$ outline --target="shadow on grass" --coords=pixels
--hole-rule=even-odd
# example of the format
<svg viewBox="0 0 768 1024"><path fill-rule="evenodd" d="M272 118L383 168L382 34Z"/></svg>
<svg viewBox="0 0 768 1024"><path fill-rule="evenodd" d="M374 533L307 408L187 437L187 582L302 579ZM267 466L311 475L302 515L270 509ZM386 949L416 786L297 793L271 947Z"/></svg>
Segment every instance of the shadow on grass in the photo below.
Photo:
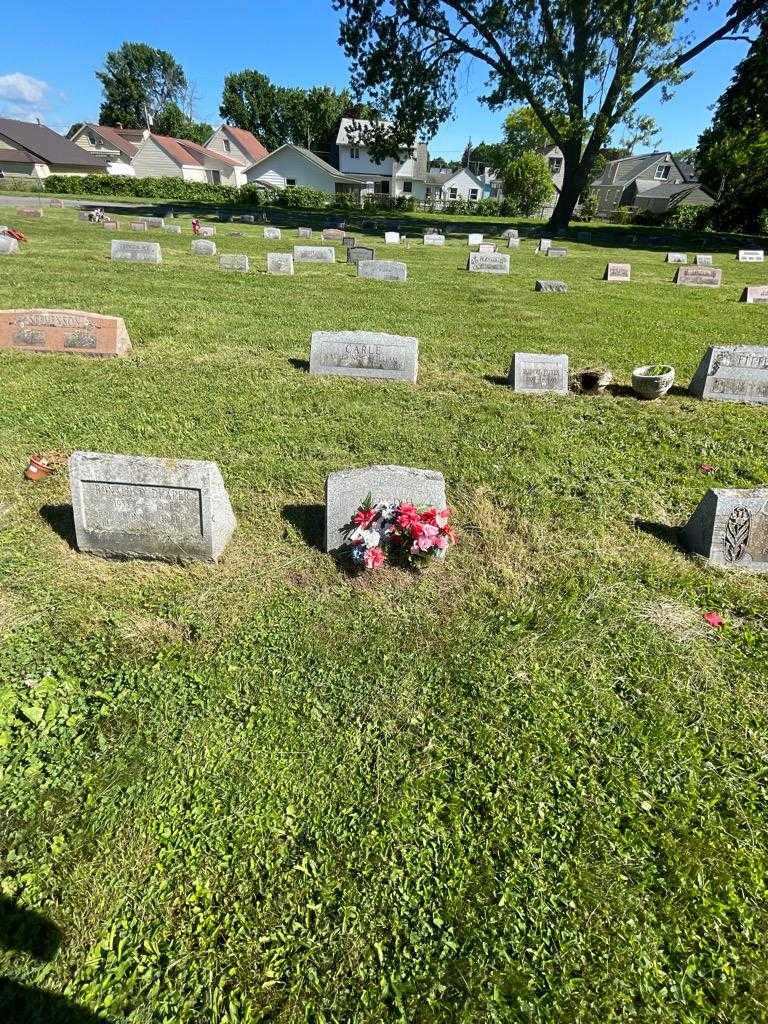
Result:
<svg viewBox="0 0 768 1024"><path fill-rule="evenodd" d="M639 531L654 537L684 552L688 551L683 542L681 527L674 527L655 522L633 519L632 526Z"/></svg>
<svg viewBox="0 0 768 1024"><path fill-rule="evenodd" d="M0 977L0 1020L9 1024L109 1024L106 1020L75 1004L62 996L21 984L8 977ZM0 946L26 955L40 961L47 962L53 959L60 945L62 937L60 929L42 914L20 906L12 900L0 896Z"/></svg>
<svg viewBox="0 0 768 1024"><path fill-rule="evenodd" d="M40 514L47 524L74 550L78 550L77 546L74 519L72 505L45 505L41 507Z"/></svg>
<svg viewBox="0 0 768 1024"><path fill-rule="evenodd" d="M616 384L612 383L605 388L606 392L616 397L632 398L638 401L645 403L652 401L657 401L660 399L647 399L642 397L635 392L631 385ZM680 397L685 397L689 396L688 388L682 386L674 385L665 395Z"/></svg>
<svg viewBox="0 0 768 1024"><path fill-rule="evenodd" d="M325 507L323 505L311 504L309 505L288 505L283 508L281 513L283 520L297 530L306 544L314 549L324 552Z"/></svg>
<svg viewBox="0 0 768 1024"><path fill-rule="evenodd" d="M494 375L484 375L484 380L489 383L496 386L502 386L508 388L510 387L508 376Z"/></svg>
<svg viewBox="0 0 768 1024"><path fill-rule="evenodd" d="M309 361L305 359L295 358L290 358L289 363L296 369L303 372L309 372L310 365Z"/></svg>

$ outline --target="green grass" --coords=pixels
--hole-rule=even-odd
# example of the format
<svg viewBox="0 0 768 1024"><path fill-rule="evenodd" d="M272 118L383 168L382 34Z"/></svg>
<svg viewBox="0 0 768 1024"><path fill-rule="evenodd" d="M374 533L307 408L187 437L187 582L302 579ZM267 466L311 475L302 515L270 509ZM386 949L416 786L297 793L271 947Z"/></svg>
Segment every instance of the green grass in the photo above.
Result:
<svg viewBox="0 0 768 1024"><path fill-rule="evenodd" d="M219 251L248 252L256 269L246 276L221 274L214 259L191 257L188 221L182 237L153 232L165 255L161 268L110 263L108 233L55 209L24 226L31 239L19 257L0 259L0 307L80 308L124 317L135 349L124 361L0 354L0 895L41 916L28 929L61 931L56 957L2 922L24 912L0 907L0 1021L72 1024L90 1018L139 1024L331 1022L752 1024L768 1019L766 579L715 572L685 557L668 528L686 520L709 484L749 488L766 483L766 409L693 400L684 389L708 344L765 342L768 309L737 302L744 284L765 282L767 269L718 253L725 283L719 290L676 288L662 253L570 244L567 260L547 261L523 240L508 277L466 274L463 244L386 251L410 266L406 285L361 281L348 266L300 265L292 280L263 274L265 251L295 244L263 242L260 227L218 227ZM80 449L216 460L220 466L240 524L219 567L109 562L78 553L67 541L68 483L64 472L39 485L21 479L28 455ZM418 577L393 569L362 579L347 576L318 548L325 477L331 470L391 461L443 471L461 542L445 563ZM308 376L304 368L312 329L387 330L420 338L419 385ZM603 397L524 397L502 384L514 350L569 353L572 368L607 364L621 386ZM674 364L679 385L660 403L638 402L626 389L634 365ZM633 283L613 286L600 280L608 258L632 261ZM540 276L563 278L569 294L535 294L532 282ZM702 622L709 609L727 620L719 632Z"/></svg>

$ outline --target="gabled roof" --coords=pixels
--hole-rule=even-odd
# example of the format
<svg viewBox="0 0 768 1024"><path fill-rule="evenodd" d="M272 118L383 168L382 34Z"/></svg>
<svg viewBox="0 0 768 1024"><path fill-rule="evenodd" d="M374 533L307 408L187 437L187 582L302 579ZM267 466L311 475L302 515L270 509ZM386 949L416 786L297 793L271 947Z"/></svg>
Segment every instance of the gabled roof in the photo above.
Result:
<svg viewBox="0 0 768 1024"><path fill-rule="evenodd" d="M341 118L336 140L336 145L357 145L360 133L369 127L374 123L369 120L350 118Z"/></svg>
<svg viewBox="0 0 768 1024"><path fill-rule="evenodd" d="M175 140L192 156L202 165L204 160L211 159L218 161L233 167L242 167L241 162L230 157L224 154L219 153L192 141L179 139Z"/></svg>
<svg viewBox="0 0 768 1024"><path fill-rule="evenodd" d="M204 167L207 159L233 167L242 167L240 163L227 156L216 152L189 140L184 140L152 133L149 137L158 145L180 166Z"/></svg>
<svg viewBox="0 0 768 1024"><path fill-rule="evenodd" d="M269 152L259 140L259 139L250 132L244 129L225 124L221 127L230 134L238 144L254 162L263 158Z"/></svg>
<svg viewBox="0 0 768 1024"><path fill-rule="evenodd" d="M91 123L83 123L74 134L77 134L84 129L99 135L108 143L130 159L135 155L139 146L126 139L121 131L111 126L104 126Z"/></svg>
<svg viewBox="0 0 768 1024"><path fill-rule="evenodd" d="M671 199L675 205L680 203L693 192L700 191L709 196L710 194L706 188L695 182L682 183L676 182L662 181L648 189L642 190L641 195L643 199Z"/></svg>
<svg viewBox="0 0 768 1024"><path fill-rule="evenodd" d="M594 187L605 186L625 185L631 182L641 173L655 163L663 161L669 156L668 164L677 167L670 151L662 151L638 156L631 156L610 161L603 170L602 175L592 183ZM683 176L681 171L679 176Z"/></svg>
<svg viewBox="0 0 768 1024"><path fill-rule="evenodd" d="M0 151L0 162L7 163L32 163L36 162L36 158L31 154L24 150L18 149L8 149L2 148Z"/></svg>
<svg viewBox="0 0 768 1024"><path fill-rule="evenodd" d="M481 179L468 168L462 167L452 172L449 177L445 178L442 182L443 186L448 185L453 179L462 174L468 175L477 185L482 191L483 187L483 183Z"/></svg>
<svg viewBox="0 0 768 1024"><path fill-rule="evenodd" d="M0 118L0 134L13 143L18 150L25 151L39 162L54 166L61 165L69 167L104 170L103 161L45 126L6 118Z"/></svg>
<svg viewBox="0 0 768 1024"><path fill-rule="evenodd" d="M278 155L286 150L291 150L301 155L306 161L315 165L329 175L336 181L351 184L360 185L360 178L343 174L337 169L309 150L291 143L282 146L258 160L248 168L248 174L267 160Z"/></svg>

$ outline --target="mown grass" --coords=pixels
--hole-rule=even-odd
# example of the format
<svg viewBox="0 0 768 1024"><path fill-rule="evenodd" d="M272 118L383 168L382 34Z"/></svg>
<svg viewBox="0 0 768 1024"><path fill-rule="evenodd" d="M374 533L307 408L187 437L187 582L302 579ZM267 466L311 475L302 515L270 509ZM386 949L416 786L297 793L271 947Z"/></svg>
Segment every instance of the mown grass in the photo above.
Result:
<svg viewBox="0 0 768 1024"><path fill-rule="evenodd" d="M716 485L750 487L766 483L765 408L697 402L683 390L705 348L713 342L761 343L766 335L766 309L737 303L743 285L766 281L766 270L718 252L725 280L721 290L677 289L661 252L569 244L568 260L545 260L524 240L507 278L466 274L466 246L377 248L410 266L406 285L360 281L348 266L299 266L292 280L263 274L265 251L294 245L263 242L260 227L218 226L219 250L250 253L254 272L229 276L190 252L190 237L150 232L164 246L162 268L110 264L110 233L48 210L19 257L0 260L0 308L38 306L83 309L124 316L135 348L130 359L107 361L2 354L0 437L0 881L3 896L53 922L63 937L57 956L45 960L0 921L0 1019L74 1023L77 1005L104 1020L140 1024L290 1022L750 1022L768 1020L766 792L766 581L710 571L685 557L670 530L688 516L709 484L698 466L711 463ZM222 470L240 525L219 567L107 562L80 554L70 544L65 473L36 486L20 478L28 455L77 449L214 459ZM462 541L444 564L418 578L395 570L361 580L342 573L320 549L324 476L335 468L392 461L442 470ZM658 361L675 364L680 386L661 403L641 403L620 387L600 398L516 396L500 382L515 350L569 353L572 367L606 363L625 386L634 365ZM304 367L312 329L377 329L419 337L419 385L308 376ZM609 285L600 280L608 258L632 261L632 285ZM568 295L536 295L532 282L543 275L568 281ZM712 608L727 620L720 632L702 622Z"/></svg>

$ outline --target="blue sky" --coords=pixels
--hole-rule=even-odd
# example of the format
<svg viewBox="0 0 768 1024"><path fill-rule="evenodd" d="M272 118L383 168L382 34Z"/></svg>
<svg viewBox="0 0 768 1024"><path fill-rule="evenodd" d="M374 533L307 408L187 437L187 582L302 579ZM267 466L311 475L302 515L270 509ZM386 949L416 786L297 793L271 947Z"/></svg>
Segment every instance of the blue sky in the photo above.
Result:
<svg viewBox="0 0 768 1024"><path fill-rule="evenodd" d="M0 52L0 114L24 119L36 116L57 130L65 131L72 122L97 119L101 93L94 75L107 50L116 48L125 40L145 42L172 52L199 91L198 117L216 124L224 75L229 72L253 67L280 84L302 86L325 83L340 89L347 81L347 62L337 43L338 17L327 0L233 0L225 7L192 0L133 0L127 3L104 0L78 0L72 5L40 0L35 4L8 3L3 14L3 43ZM698 134L711 121L711 107L729 82L734 66L747 51L746 43L722 41L691 64L696 75L678 89L672 101L662 104L657 90L648 97L639 109L654 116L663 128L658 147L674 150L695 145ZM474 142L498 140L503 112L491 112L475 99L484 90L482 65L467 65L461 79L461 93L454 120L445 125L430 146L431 153L457 159L470 135ZM699 38L721 22L724 8L696 11L687 27Z"/></svg>

